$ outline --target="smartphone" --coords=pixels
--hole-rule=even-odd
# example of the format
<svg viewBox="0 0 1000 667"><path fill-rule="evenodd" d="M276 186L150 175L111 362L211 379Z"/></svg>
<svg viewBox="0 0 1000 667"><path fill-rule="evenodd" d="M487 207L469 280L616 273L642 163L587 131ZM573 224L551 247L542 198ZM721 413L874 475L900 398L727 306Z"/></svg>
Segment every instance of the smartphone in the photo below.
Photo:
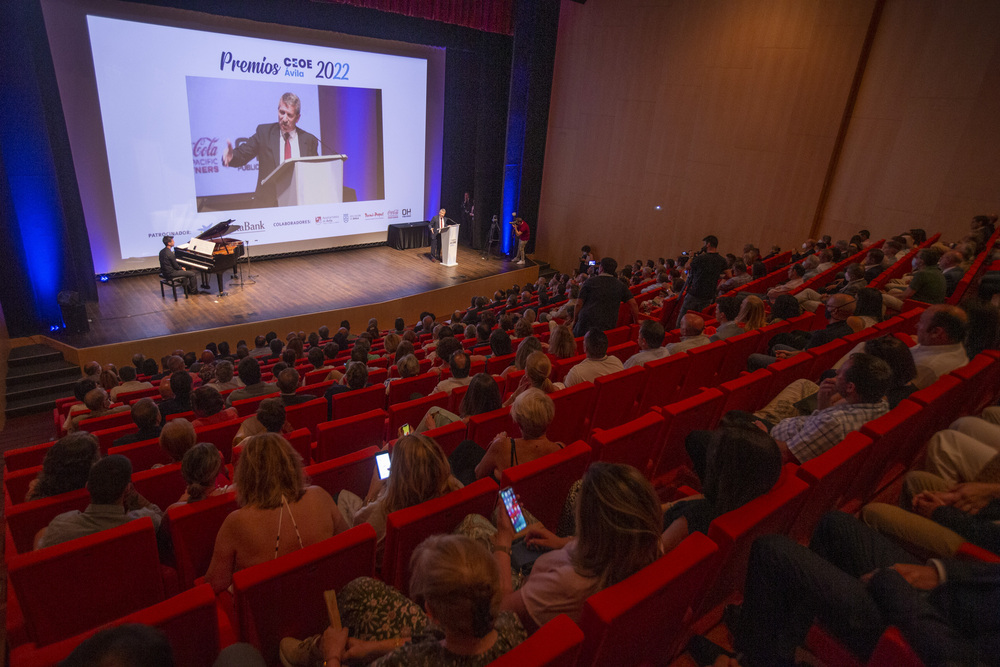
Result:
<svg viewBox="0 0 1000 667"><path fill-rule="evenodd" d="M408 435L410 434L412 430L411 426L408 423L404 423L401 428L401 431L403 435Z"/></svg>
<svg viewBox="0 0 1000 667"><path fill-rule="evenodd" d="M387 452L381 452L375 456L378 473L381 480L384 480L389 477L390 471L390 454Z"/></svg>
<svg viewBox="0 0 1000 667"><path fill-rule="evenodd" d="M591 266L595 266L597 262L595 261L597 260L591 260L587 263Z"/></svg>
<svg viewBox="0 0 1000 667"><path fill-rule="evenodd" d="M518 502L512 487L506 487L500 491L500 495L515 532L519 533L526 529L527 525L520 506Z"/></svg>

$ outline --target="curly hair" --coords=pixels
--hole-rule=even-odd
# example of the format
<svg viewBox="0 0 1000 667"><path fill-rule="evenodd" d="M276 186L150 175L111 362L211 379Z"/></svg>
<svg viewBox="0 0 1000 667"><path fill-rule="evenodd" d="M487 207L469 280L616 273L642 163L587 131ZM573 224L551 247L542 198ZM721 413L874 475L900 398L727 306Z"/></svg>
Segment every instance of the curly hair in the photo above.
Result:
<svg viewBox="0 0 1000 667"><path fill-rule="evenodd" d="M57 495L85 487L90 469L100 456L97 438L88 432L76 432L61 438L46 452L36 484L25 500L33 500Z"/></svg>

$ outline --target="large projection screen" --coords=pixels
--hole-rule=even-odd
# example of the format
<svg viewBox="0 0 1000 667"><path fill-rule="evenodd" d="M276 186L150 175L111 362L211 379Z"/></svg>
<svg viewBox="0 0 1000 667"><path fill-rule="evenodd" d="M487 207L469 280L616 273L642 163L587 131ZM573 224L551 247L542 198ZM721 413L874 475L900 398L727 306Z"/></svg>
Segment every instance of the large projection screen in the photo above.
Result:
<svg viewBox="0 0 1000 667"><path fill-rule="evenodd" d="M155 267L165 234L180 243L229 218L242 228L229 236L248 242L255 256L384 241L389 223L428 219L440 190L444 79L444 49L125 3L99 1L41 0L97 274ZM269 174L288 159L338 155L346 158L319 163L335 169L310 173L308 203L278 195ZM294 169L318 168L317 160L303 159Z"/></svg>

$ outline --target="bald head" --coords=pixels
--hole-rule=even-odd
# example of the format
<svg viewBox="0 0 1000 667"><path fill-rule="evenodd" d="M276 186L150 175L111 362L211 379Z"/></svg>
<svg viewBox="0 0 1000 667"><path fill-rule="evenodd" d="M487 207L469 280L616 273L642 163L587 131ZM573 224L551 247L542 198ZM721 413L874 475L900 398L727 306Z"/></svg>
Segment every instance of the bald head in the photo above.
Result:
<svg viewBox="0 0 1000 667"><path fill-rule="evenodd" d="M680 327L681 335L685 337L690 336L696 336L703 333L705 324L703 318L699 315L693 312L688 312L683 316Z"/></svg>
<svg viewBox="0 0 1000 667"><path fill-rule="evenodd" d="M946 252L941 258L938 263L939 268L946 270L959 265L963 261L963 257L960 252L952 250L953 251Z"/></svg>
<svg viewBox="0 0 1000 667"><path fill-rule="evenodd" d="M852 294L834 294L827 300L827 312L831 320L836 321L840 321L845 320L852 315L855 309L855 298Z"/></svg>
<svg viewBox="0 0 1000 667"><path fill-rule="evenodd" d="M924 346L943 345L952 345L963 342L966 335L968 320L966 313L959 307L952 305L941 304L928 307L921 316L917 328L917 337L918 343Z"/></svg>

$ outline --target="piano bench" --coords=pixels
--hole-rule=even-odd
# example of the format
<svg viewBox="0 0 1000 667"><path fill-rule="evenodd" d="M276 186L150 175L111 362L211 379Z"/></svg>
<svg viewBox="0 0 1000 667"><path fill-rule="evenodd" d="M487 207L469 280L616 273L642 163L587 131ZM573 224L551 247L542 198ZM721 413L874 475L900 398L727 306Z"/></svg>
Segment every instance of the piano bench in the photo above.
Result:
<svg viewBox="0 0 1000 667"><path fill-rule="evenodd" d="M183 281L187 278L164 278L160 277L161 298L165 298L165 293L164 286L169 286L171 287L174 300L177 301L178 299L176 291L179 286L184 291L184 287ZM186 291L183 292L187 300L188 296Z"/></svg>

